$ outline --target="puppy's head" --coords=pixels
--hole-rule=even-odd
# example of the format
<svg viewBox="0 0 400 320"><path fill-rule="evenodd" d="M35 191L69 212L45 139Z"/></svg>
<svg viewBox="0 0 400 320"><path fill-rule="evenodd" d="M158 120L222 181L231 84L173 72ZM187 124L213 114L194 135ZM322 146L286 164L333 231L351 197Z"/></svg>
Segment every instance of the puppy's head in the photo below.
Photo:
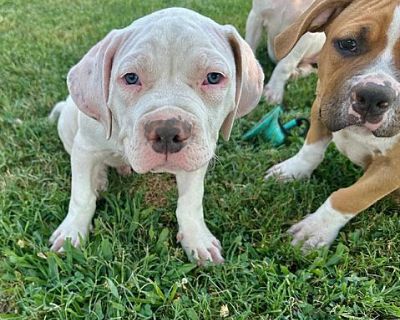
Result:
<svg viewBox="0 0 400 320"><path fill-rule="evenodd" d="M400 0L317 0L292 26L276 38L277 55L281 58L289 53L304 32L310 32L325 31L327 38L326 42L319 56L319 75L318 98L320 102L320 115L322 120L331 131L337 131L352 125L362 126L366 128L378 137L388 137L396 135L400 130Z"/></svg>
<svg viewBox="0 0 400 320"><path fill-rule="evenodd" d="M135 171L142 173L149 171L167 171L174 172L178 170L193 171L206 164L213 156L219 132L228 140L235 117L243 116L256 106L262 93L264 75L251 50L233 27L220 25L207 18L187 9L173 8L153 13L136 21L127 28L113 31L94 47L88 53L77 65L72 68L68 76L69 90L74 101L82 112L102 123L108 138L112 136L117 138L127 159Z"/></svg>

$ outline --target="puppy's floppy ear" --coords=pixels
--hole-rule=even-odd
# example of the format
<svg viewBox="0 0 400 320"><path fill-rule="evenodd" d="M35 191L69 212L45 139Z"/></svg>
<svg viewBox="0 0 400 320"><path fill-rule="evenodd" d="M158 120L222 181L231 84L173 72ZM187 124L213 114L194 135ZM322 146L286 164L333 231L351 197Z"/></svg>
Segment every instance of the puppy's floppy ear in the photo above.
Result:
<svg viewBox="0 0 400 320"><path fill-rule="evenodd" d="M102 40L93 47L89 51L69 72L67 78L67 83L72 99L81 111L90 117L98 121L104 126L106 134L106 138L109 139L111 135L112 123L111 112L108 106L109 89L113 58L122 40L122 32L119 30L113 30Z"/></svg>
<svg viewBox="0 0 400 320"><path fill-rule="evenodd" d="M224 121L221 130L224 140L229 140L230 135L233 125L234 119L244 116L256 107L261 97L263 88L264 74L262 69L249 46L239 34L233 26L227 26L228 30L227 38L233 53L235 62L236 79L235 108L228 115Z"/></svg>
<svg viewBox="0 0 400 320"><path fill-rule="evenodd" d="M316 0L297 20L284 31L277 36L274 41L275 53L278 61L285 57L289 53L304 34L308 32L322 32L347 6L353 2L353 0Z"/></svg>

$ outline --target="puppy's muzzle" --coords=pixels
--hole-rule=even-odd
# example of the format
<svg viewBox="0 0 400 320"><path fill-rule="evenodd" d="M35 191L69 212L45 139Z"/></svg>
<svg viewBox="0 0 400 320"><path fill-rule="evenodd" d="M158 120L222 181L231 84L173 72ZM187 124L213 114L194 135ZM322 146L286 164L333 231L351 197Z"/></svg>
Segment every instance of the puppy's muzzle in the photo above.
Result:
<svg viewBox="0 0 400 320"><path fill-rule="evenodd" d="M351 96L351 100L352 108L361 118L362 122L375 123L379 123L387 110L392 107L394 102L396 99L396 92L389 86L381 85L373 83L367 83L365 84L360 84L356 86L352 89Z"/></svg>
<svg viewBox="0 0 400 320"><path fill-rule="evenodd" d="M173 153L177 153L185 146L192 134L192 126L189 122L184 120L180 120L176 118L172 118L165 120L159 120L151 121L145 124L144 129L144 133L147 140L151 144L152 148L155 152L164 154Z"/></svg>

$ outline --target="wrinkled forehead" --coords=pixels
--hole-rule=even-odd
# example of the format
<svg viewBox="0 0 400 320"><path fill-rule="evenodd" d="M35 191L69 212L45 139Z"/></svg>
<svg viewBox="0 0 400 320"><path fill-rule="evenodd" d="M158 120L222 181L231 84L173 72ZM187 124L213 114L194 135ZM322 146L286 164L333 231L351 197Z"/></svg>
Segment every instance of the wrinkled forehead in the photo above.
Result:
<svg viewBox="0 0 400 320"><path fill-rule="evenodd" d="M328 28L327 33L328 39L346 38L353 38L362 42L365 41L374 45L367 49L371 51L384 48L388 45L388 41L393 42L399 42L399 32L400 27L397 14L400 4L400 0L355 0L338 16Z"/></svg>
<svg viewBox="0 0 400 320"><path fill-rule="evenodd" d="M338 16L326 30L327 36L327 44L326 48L333 48L335 43L339 40L350 39L356 40L360 53L355 56L345 56L340 58L340 63L335 64L338 68L338 73L343 73L342 80L352 76L373 73L388 74L393 77L399 79L400 73L400 0L355 0Z"/></svg>
<svg viewBox="0 0 400 320"><path fill-rule="evenodd" d="M163 60L169 58L179 61L183 64L189 60L201 60L209 59L217 61L230 63L234 59L228 42L224 33L224 27L207 18L189 10L176 8L159 11L138 20L124 30L126 34L125 39L118 52L118 56L119 60L129 60L139 56L145 59L156 58L162 57Z"/></svg>

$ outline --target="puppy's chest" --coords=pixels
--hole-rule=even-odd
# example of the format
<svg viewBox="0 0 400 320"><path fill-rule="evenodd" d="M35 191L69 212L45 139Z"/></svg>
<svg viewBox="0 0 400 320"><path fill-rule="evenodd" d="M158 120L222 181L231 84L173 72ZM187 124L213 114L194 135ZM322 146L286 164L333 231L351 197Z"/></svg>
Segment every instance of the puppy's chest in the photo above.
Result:
<svg viewBox="0 0 400 320"><path fill-rule="evenodd" d="M366 163L373 157L386 154L399 140L399 135L388 138L377 138L370 132L367 129L359 127L350 127L337 132L333 133L333 140L338 150L350 159L354 163L363 167L365 167Z"/></svg>

